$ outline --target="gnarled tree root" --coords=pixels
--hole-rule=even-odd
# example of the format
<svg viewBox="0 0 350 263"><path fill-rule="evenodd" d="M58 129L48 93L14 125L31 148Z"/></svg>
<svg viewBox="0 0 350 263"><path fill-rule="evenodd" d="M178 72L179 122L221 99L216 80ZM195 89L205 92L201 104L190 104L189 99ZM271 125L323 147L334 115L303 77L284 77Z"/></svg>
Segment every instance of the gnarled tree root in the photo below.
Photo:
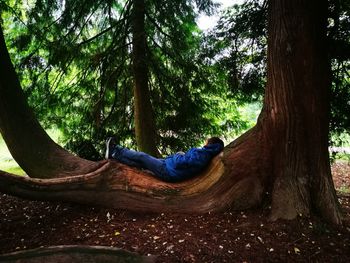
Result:
<svg viewBox="0 0 350 263"><path fill-rule="evenodd" d="M0 191L6 193L28 199L37 200L65 201L77 203L140 211L169 211L185 213L203 213L211 211L219 211L231 207L239 209L255 206L260 202L263 191L259 181L252 177L236 178L225 170L223 153L213 159L211 163L203 173L189 180L178 183L171 183L163 182L152 176L149 172L126 166L115 161L103 161L98 169L91 173L70 177L51 179L39 179L17 176L1 171L0 176Z"/></svg>
<svg viewBox="0 0 350 263"><path fill-rule="evenodd" d="M142 256L122 249L100 246L51 246L53 247L42 248L20 251L8 254L0 255L0 262L4 262L11 263L9 262L24 263L39 263L44 262L48 263L65 262L77 263L84 262L130 262L148 263L155 262L156 256Z"/></svg>

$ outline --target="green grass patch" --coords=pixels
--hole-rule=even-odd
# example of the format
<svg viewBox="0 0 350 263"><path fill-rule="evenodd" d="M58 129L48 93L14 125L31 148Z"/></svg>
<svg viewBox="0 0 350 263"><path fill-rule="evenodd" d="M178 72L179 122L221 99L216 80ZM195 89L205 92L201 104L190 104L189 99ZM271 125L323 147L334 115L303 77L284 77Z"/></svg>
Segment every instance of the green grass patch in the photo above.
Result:
<svg viewBox="0 0 350 263"><path fill-rule="evenodd" d="M342 194L350 194L350 188L347 186L342 185L339 189L336 190Z"/></svg>
<svg viewBox="0 0 350 263"><path fill-rule="evenodd" d="M350 162L350 154L344 153L338 153L337 155L336 153L336 158L334 159L339 160L346 161Z"/></svg>
<svg viewBox="0 0 350 263"><path fill-rule="evenodd" d="M19 165L15 162L14 166L9 167L4 169L1 169L9 173L22 176L26 174L25 173Z"/></svg>
<svg viewBox="0 0 350 263"><path fill-rule="evenodd" d="M24 175L25 173L19 166L15 160L12 157L2 137L0 135L0 170L1 170L18 175Z"/></svg>
<svg viewBox="0 0 350 263"><path fill-rule="evenodd" d="M0 133L0 170L1 170L18 175L24 175L25 173L13 158L7 147L7 146L2 137ZM59 143L61 136L61 132L60 134L59 130L53 129L51 129L47 131L50 136L54 141Z"/></svg>

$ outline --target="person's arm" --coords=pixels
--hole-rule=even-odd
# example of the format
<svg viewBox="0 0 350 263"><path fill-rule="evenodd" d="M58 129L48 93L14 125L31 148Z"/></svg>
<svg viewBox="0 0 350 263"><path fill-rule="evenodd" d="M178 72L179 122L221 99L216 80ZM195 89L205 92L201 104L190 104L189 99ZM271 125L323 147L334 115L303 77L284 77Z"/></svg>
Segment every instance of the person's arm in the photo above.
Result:
<svg viewBox="0 0 350 263"><path fill-rule="evenodd" d="M177 154L173 156L174 160L174 168L178 169L182 169L186 168L190 166L201 166L209 161L211 157L208 153L204 151L200 148L193 148L184 154Z"/></svg>

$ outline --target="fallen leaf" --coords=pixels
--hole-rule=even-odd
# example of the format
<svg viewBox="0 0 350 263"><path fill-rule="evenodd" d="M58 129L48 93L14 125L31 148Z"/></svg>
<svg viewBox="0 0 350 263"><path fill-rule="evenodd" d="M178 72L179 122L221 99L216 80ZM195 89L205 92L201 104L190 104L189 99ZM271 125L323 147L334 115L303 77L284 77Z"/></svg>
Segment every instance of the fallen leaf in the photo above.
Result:
<svg viewBox="0 0 350 263"><path fill-rule="evenodd" d="M296 247L294 247L294 251L297 255L298 254L301 252L300 249L299 249Z"/></svg>
<svg viewBox="0 0 350 263"><path fill-rule="evenodd" d="M174 245L170 245L166 247L166 250L170 250L174 248Z"/></svg>

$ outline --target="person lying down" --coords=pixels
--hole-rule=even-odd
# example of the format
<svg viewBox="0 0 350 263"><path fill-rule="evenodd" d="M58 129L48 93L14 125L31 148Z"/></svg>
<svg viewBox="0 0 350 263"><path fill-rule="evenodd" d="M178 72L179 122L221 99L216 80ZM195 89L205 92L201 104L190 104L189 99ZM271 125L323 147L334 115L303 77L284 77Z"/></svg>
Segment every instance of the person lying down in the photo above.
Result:
<svg viewBox="0 0 350 263"><path fill-rule="evenodd" d="M130 166L150 170L158 179L168 182L179 182L193 177L205 169L213 158L223 150L224 144L220 138L216 137L212 137L206 140L205 146L198 148L192 148L185 153L178 153L170 155L165 158L156 158L146 153L132 150L117 145L114 138L112 136L106 140L106 148L105 159L113 159Z"/></svg>

